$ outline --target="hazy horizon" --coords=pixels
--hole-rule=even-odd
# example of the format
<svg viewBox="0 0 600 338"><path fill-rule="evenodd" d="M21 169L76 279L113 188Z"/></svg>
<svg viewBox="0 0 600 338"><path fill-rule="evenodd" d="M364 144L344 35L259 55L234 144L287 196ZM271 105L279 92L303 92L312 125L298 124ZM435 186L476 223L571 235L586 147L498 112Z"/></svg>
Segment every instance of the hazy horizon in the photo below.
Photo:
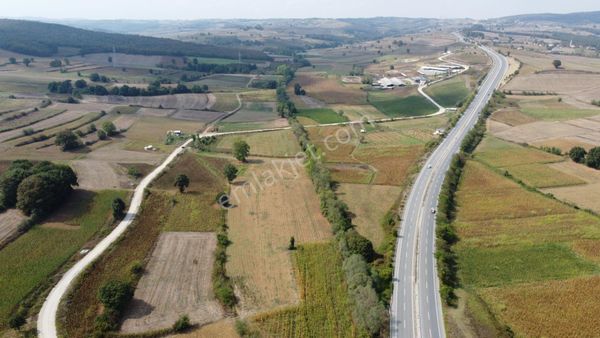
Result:
<svg viewBox="0 0 600 338"><path fill-rule="evenodd" d="M154 0L141 1L137 0L125 2L113 0L106 0L102 2L85 2L69 0L57 0L50 3L40 0L23 0L25 1L4 3L0 16L6 18L39 18L59 20L74 19L105 20L185 20L208 19L256 19L279 18L355 18L384 16L395 17L440 18L461 18L484 19L523 14L548 13L567 13L600 10L597 0L579 0L568 2L553 0L528 2L520 0L509 0L486 2L475 0L463 0L450 3L443 0L433 0L417 3L390 3L384 0L372 0L366 3L358 0L333 0L326 2L315 0L284 0L280 1L266 0L238 3L234 0L222 0L207 6L193 0L170 0L168 6L164 6L164 1Z"/></svg>

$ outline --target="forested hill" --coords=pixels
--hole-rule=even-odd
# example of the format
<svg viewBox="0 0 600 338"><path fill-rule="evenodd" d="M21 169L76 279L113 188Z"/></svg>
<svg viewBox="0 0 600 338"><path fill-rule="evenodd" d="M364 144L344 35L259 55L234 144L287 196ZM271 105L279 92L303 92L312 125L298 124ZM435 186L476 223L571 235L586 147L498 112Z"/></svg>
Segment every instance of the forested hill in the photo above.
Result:
<svg viewBox="0 0 600 338"><path fill-rule="evenodd" d="M85 54L107 52L112 52L114 46L119 53L150 55L160 55L214 57L237 59L240 52L243 59L266 60L271 59L261 51L189 43L170 39L133 35L99 32L75 28L63 25L21 20L0 19L0 48L24 54L43 57L55 55L59 51L59 47L73 48L78 51L74 54Z"/></svg>
<svg viewBox="0 0 600 338"><path fill-rule="evenodd" d="M514 22L518 21L521 22L552 22L560 24L573 25L595 24L600 22L600 11L593 12L583 12L564 14L531 14L512 16L495 19L491 20Z"/></svg>

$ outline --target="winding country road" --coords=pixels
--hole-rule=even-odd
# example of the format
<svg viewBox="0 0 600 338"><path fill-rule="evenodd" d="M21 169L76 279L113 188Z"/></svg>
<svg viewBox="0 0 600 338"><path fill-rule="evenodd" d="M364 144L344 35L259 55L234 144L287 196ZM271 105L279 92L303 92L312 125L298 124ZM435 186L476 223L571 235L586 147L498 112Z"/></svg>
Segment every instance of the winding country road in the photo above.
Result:
<svg viewBox="0 0 600 338"><path fill-rule="evenodd" d="M396 248L394 272L394 289L391 302L390 315L390 330L392 338L405 337L445 337L445 332L436 263L434 255L436 239L435 228L436 217L432 210L437 208L439 194L453 155L458 152L463 139L475 124L480 114L507 71L508 65L505 58L487 47L480 47L489 55L493 62L493 66L479 90L477 95L455 127L427 160L416 180L405 204Z"/></svg>

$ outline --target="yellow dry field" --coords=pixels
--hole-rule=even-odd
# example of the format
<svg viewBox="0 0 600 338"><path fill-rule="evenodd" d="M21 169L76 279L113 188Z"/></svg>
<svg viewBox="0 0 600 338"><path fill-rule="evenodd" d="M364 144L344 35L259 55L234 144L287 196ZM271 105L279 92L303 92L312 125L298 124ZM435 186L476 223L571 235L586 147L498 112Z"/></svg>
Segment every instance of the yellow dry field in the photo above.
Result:
<svg viewBox="0 0 600 338"><path fill-rule="evenodd" d="M597 320L600 309L600 303L597 296L600 292L600 276L591 277L556 281L551 281L499 288L487 289L482 291L483 298L492 305L494 312L499 313L500 321L509 323L517 337L600 337L600 320Z"/></svg>
<svg viewBox="0 0 600 338"><path fill-rule="evenodd" d="M235 329L235 323L233 319L225 319L219 321L202 326L196 330L189 332L181 334L173 335L167 337L174 338L213 338L217 337L222 338L240 338Z"/></svg>
<svg viewBox="0 0 600 338"><path fill-rule="evenodd" d="M223 317L223 311L220 304L213 296L212 284L213 255L217 242L215 233L181 232L168 232L161 235L149 261L144 274L137 286L133 299L125 314L125 319L121 326L121 331L125 333L139 333L172 327L179 317L185 314L189 316L192 323L199 324L210 323Z"/></svg>
<svg viewBox="0 0 600 338"><path fill-rule="evenodd" d="M561 162L564 158L552 154L535 149L525 147L493 137L486 137L479 146L475 154L475 158L485 163L494 167L509 167L519 165L539 163L546 163Z"/></svg>
<svg viewBox="0 0 600 338"><path fill-rule="evenodd" d="M600 67L600 59L577 56L562 55L558 57L555 55L544 54L527 51L519 51L511 50L512 56L528 67L523 67L524 74L531 73L537 71L554 71L555 69L552 63L556 58L560 59L563 64L563 68L566 70L572 70L592 72L597 72Z"/></svg>
<svg viewBox="0 0 600 338"><path fill-rule="evenodd" d="M516 109L502 109L493 113L491 117L492 120L503 123L510 126L515 126L530 123L537 121L536 119L522 113Z"/></svg>
<svg viewBox="0 0 600 338"><path fill-rule="evenodd" d="M381 226L381 222L385 214L399 198L402 190L401 188L393 186L367 185L361 184L340 184L336 191L339 198L347 204L350 211L353 215L352 223L360 234L372 241L375 247L379 246L383 242L385 234Z"/></svg>
<svg viewBox="0 0 600 338"><path fill-rule="evenodd" d="M165 145L164 143L168 131L175 130L180 130L188 134L194 133L199 131L206 127L204 123L188 121L181 121L167 118L153 117L142 117L136 122L131 127L125 135L127 139L127 144L125 148L128 150L142 151L146 145L152 145L161 151L168 151L174 148L176 145Z"/></svg>
<svg viewBox="0 0 600 338"><path fill-rule="evenodd" d="M531 91L556 93L560 95L566 95L582 102L589 103L593 100L597 100L600 95L600 74L596 73L588 73L565 71L549 71L544 73L521 75L516 77L505 86L505 89L515 92Z"/></svg>
<svg viewBox="0 0 600 338"><path fill-rule="evenodd" d="M295 237L297 244L326 241L332 236L331 227L320 211L318 198L303 166L293 165L281 160L254 160L245 173L234 182L231 189L231 197L234 207L228 211L229 237L233 244L227 250L230 258L227 264L228 275L233 279L240 302L237 313L243 316L298 303L299 297L290 254L287 249L291 236Z"/></svg>
<svg viewBox="0 0 600 338"><path fill-rule="evenodd" d="M570 161L565 162L557 163L550 165L555 169L578 178L586 182L587 184L565 187L560 187L544 189L542 191L553 194L557 198L578 205L579 207L589 209L600 213L600 172L584 165L575 163Z"/></svg>
<svg viewBox="0 0 600 338"><path fill-rule="evenodd" d="M361 130L351 126L332 126L328 127L324 127L306 128L310 139L324 154L326 162L345 162L354 163L358 161L352 157L352 154L358 144L358 138Z"/></svg>
<svg viewBox="0 0 600 338"><path fill-rule="evenodd" d="M419 161L424 153L424 147L421 145L416 145L412 146L405 146L374 148L360 148L354 152L354 157L362 163L368 164L375 169L375 177L371 183L378 185L388 185L401 186L405 184L411 172Z"/></svg>

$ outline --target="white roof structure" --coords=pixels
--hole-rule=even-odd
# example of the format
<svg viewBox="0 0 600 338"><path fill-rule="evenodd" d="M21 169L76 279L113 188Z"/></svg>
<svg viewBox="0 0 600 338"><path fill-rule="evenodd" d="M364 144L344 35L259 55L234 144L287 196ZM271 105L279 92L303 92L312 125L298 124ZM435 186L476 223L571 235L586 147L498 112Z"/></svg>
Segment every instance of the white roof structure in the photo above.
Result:
<svg viewBox="0 0 600 338"><path fill-rule="evenodd" d="M405 84L403 80L399 78L395 77L389 78L385 77L377 81L378 85L384 88L389 88L394 87L405 86Z"/></svg>

